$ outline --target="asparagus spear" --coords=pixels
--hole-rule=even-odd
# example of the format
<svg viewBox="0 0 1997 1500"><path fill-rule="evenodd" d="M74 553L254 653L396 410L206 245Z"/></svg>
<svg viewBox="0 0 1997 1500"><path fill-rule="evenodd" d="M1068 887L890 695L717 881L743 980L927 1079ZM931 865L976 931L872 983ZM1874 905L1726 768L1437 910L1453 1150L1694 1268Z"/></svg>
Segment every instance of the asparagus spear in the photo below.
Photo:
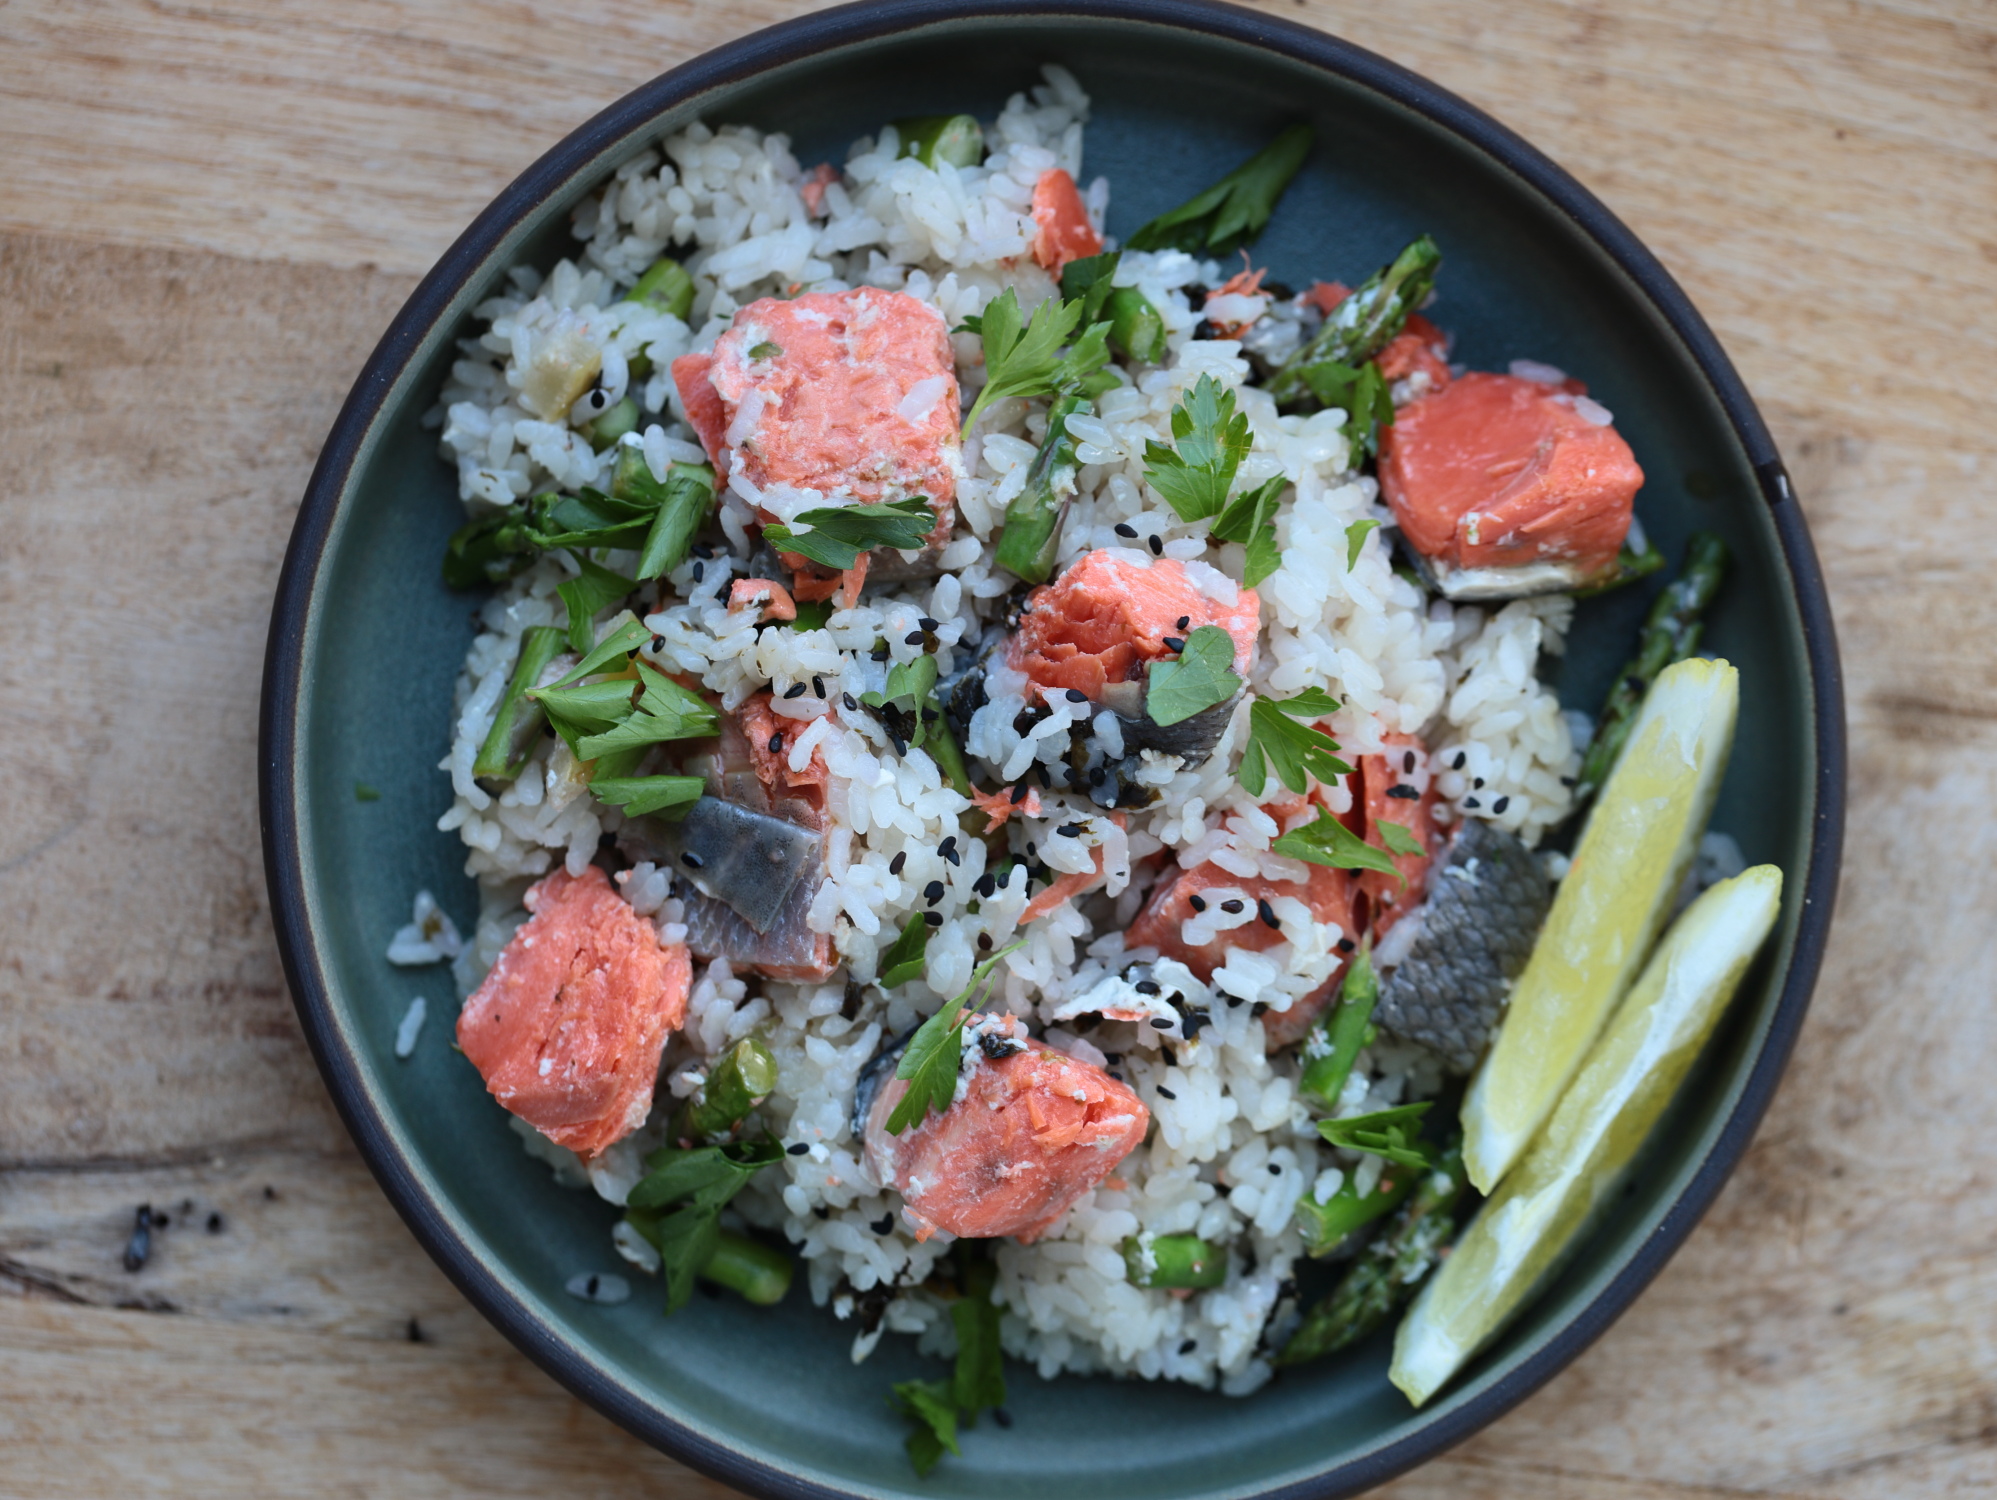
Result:
<svg viewBox="0 0 1997 1500"><path fill-rule="evenodd" d="M643 415L638 402L628 394L617 403L579 429L595 451L601 453L616 443L626 434L637 430Z"/></svg>
<svg viewBox="0 0 1997 1500"><path fill-rule="evenodd" d="M701 1089L687 1100L676 1123L675 1138L694 1143L728 1140L744 1117L776 1087L777 1063L767 1045L753 1035L738 1041L713 1064Z"/></svg>
<svg viewBox="0 0 1997 1500"><path fill-rule="evenodd" d="M1702 615L1716 594L1729 560L1728 548L1716 534L1701 531L1691 537L1680 576L1659 594L1643 627L1636 655L1625 665L1607 699L1583 758L1574 801L1580 806L1602 786L1616 763L1649 685L1666 666L1695 654L1703 629Z"/></svg>
<svg viewBox="0 0 1997 1500"><path fill-rule="evenodd" d="M1112 290L1107 301L1107 311L1110 323L1109 342L1112 349L1128 358L1151 364L1162 363L1166 350L1166 334L1162 318L1156 308L1135 287L1117 287Z"/></svg>
<svg viewBox="0 0 1997 1500"><path fill-rule="evenodd" d="M661 257L639 279L627 295L627 299L673 315L685 321L690 313L695 289L691 277L677 261L669 257Z"/></svg>
<svg viewBox="0 0 1997 1500"><path fill-rule="evenodd" d="M932 168L945 163L960 168L974 166L982 160L984 149L982 129L974 116L959 114L905 118L892 122L901 142L899 156L913 158Z"/></svg>
<svg viewBox="0 0 1997 1500"><path fill-rule="evenodd" d="M1268 392L1281 404L1292 405L1317 399L1305 371L1311 366L1328 363L1354 368L1373 358L1402 329L1408 316L1422 305L1433 286L1442 260L1438 245L1425 234L1411 243L1391 262L1339 303L1316 334L1281 366L1267 384Z"/></svg>
<svg viewBox="0 0 1997 1500"><path fill-rule="evenodd" d="M735 1291L752 1304L760 1306L774 1305L783 1299L792 1280L793 1264L790 1257L780 1250L744 1236L720 1229L717 1233L714 1247L698 1274L703 1279Z"/></svg>
<svg viewBox="0 0 1997 1500"><path fill-rule="evenodd" d="M1379 986L1368 947L1363 946L1353 958L1342 981L1338 999L1317 1018L1300 1051L1305 1063L1299 1082L1300 1091L1331 1107L1336 1105L1358 1054L1375 1032L1369 1021L1379 997Z"/></svg>
<svg viewBox="0 0 1997 1500"><path fill-rule="evenodd" d="M1467 1184L1459 1144L1451 1146L1431 1168L1421 1173L1412 1193L1391 1222L1326 1298L1313 1306L1277 1356L1276 1365L1297 1364L1343 1348L1373 1332L1409 1297L1434 1267L1454 1230L1453 1214Z"/></svg>
<svg viewBox="0 0 1997 1500"><path fill-rule="evenodd" d="M1121 1249L1126 1265L1127 1280L1138 1287L1177 1289L1211 1288L1225 1283L1228 1262L1225 1253L1192 1233L1130 1237L1123 1240Z"/></svg>
<svg viewBox="0 0 1997 1500"><path fill-rule="evenodd" d="M1074 446L1065 429L1070 416L1090 410L1090 400L1077 394L1057 398L1049 408L1045 436L1030 466L1026 485L1008 506L1005 526L996 555L997 562L1027 582L1044 583L1052 574L1060 527L1069 506L1066 498L1056 496L1055 487L1061 469L1074 467Z"/></svg>
<svg viewBox="0 0 1997 1500"><path fill-rule="evenodd" d="M1316 1259L1329 1255L1352 1232L1398 1207L1412 1190L1417 1174L1390 1162L1381 1173L1370 1190L1360 1191L1355 1174L1348 1174L1336 1192L1321 1203L1307 1193L1298 1203L1294 1215L1304 1238L1306 1252Z"/></svg>
<svg viewBox="0 0 1997 1500"><path fill-rule="evenodd" d="M473 773L476 778L502 783L513 781L523 767L546 719L540 703L525 696L528 690L539 685L539 679L560 650L566 632L555 626L538 626L524 631L514 671L489 731L474 762Z"/></svg>

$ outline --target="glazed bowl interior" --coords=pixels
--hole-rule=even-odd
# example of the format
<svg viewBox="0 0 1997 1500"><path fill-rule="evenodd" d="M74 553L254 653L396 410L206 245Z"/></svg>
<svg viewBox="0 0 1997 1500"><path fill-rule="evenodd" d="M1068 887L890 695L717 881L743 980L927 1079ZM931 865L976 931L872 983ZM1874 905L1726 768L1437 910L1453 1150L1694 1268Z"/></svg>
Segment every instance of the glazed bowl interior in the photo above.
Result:
<svg viewBox="0 0 1997 1500"><path fill-rule="evenodd" d="M306 503L275 616L266 714L265 815L275 908L300 1009L337 1100L392 1198L459 1284L527 1351L618 1420L708 1471L763 1493L1182 1496L1345 1492L1377 1481L1485 1423L1573 1357L1640 1289L1717 1190L1772 1089L1814 975L1836 856L1837 682L1813 561L1758 424L1702 328L1625 233L1539 159L1441 93L1323 38L1198 7L1136 5L921 21L939 8L896 4L796 22L641 90L552 153L473 227L411 301L343 413ZM797 1289L774 1311L703 1297L668 1321L649 1282L624 1306L585 1305L562 1290L577 1271L615 1271L608 1205L558 1186L520 1144L446 1034L457 1003L445 970L395 970L382 953L424 886L470 931L477 905L457 838L434 827L452 801L442 758L473 600L444 591L437 560L461 515L452 474L423 421L475 306L519 260L545 267L567 252L569 211L621 160L696 119L788 132L800 161L843 160L850 142L896 115L968 110L988 119L1047 62L1064 64L1094 97L1083 176L1110 178L1109 229L1120 235L1209 183L1294 119L1313 122L1318 145L1254 253L1277 279L1357 281L1420 231L1437 236L1446 258L1433 318L1456 335L1455 358L1487 370L1527 356L1574 371L1615 415L1648 476L1637 506L1646 530L1675 560L1694 528L1720 531L1736 560L1705 642L1741 668L1740 732L1714 825L1788 874L1782 925L1637 1172L1565 1270L1466 1375L1419 1413L1386 1383L1388 1334L1236 1399L1164 1383L1038 1376L1009 1364L1009 1432L985 1423L964 1437L965 1457L916 1482L884 1396L891 1381L942 1372L894 1336L855 1368L851 1332ZM1564 701L1592 710L1627 652L1648 595L1639 589L1583 605L1558 677ZM430 1032L406 1062L393 1056L398 1021L417 994L428 999Z"/></svg>

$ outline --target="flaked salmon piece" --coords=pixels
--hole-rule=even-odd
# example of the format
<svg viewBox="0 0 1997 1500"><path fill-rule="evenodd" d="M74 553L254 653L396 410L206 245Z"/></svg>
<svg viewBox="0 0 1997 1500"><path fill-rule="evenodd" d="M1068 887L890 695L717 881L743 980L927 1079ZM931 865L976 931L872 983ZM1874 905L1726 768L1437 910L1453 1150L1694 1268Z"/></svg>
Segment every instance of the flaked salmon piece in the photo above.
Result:
<svg viewBox="0 0 1997 1500"><path fill-rule="evenodd" d="M1402 330L1377 356L1376 361L1383 377L1390 382L1400 382L1419 372L1427 376L1431 393L1447 387L1453 378L1447 362L1448 340L1441 330L1419 314L1410 314Z"/></svg>
<svg viewBox="0 0 1997 1500"><path fill-rule="evenodd" d="M938 517L938 534L947 537L954 514L959 394L946 322L936 308L905 294L864 287L850 291L758 300L736 311L731 328L718 339L706 375L724 414L720 442L730 476L748 496L786 497L785 515L816 506L927 498ZM695 404L681 392L691 416ZM765 504L764 520L777 519Z"/></svg>
<svg viewBox="0 0 1997 1500"><path fill-rule="evenodd" d="M773 580L754 578L734 580L731 588L728 609L730 614L754 608L760 620L793 621L797 618L796 605L789 591Z"/></svg>
<svg viewBox="0 0 1997 1500"><path fill-rule="evenodd" d="M1236 339L1266 311L1268 299L1260 290L1266 271L1247 267L1208 293L1202 308L1203 315L1212 327L1217 338Z"/></svg>
<svg viewBox="0 0 1997 1500"><path fill-rule="evenodd" d="M1560 581L1568 588L1612 573L1644 477L1628 445L1606 421L1606 413L1569 391L1516 376L1473 372L1400 409L1392 426L1382 429L1379 471L1382 489L1403 534L1433 569L1447 593L1452 573L1556 564Z"/></svg>
<svg viewBox="0 0 1997 1500"><path fill-rule="evenodd" d="M1017 629L1007 644L1008 662L1045 689L1074 689L1099 702L1107 685L1143 680L1146 663L1176 656L1189 632L1207 624L1224 628L1235 643L1235 671L1245 682L1253 662L1259 625L1259 598L1252 589L1239 588L1234 604L1224 604L1201 590L1182 563L1171 558L1140 562L1116 552L1100 550L1085 555L1052 583L1035 589L1021 612Z"/></svg>
<svg viewBox="0 0 1997 1500"><path fill-rule="evenodd" d="M1208 862L1191 869L1167 870L1124 937L1127 947L1155 947L1162 956L1183 962L1204 983L1225 960L1229 948L1261 952L1285 940L1280 930L1267 924L1260 915L1261 903L1285 897L1303 901L1319 924L1336 924L1347 941L1357 940L1356 884L1345 870L1313 865L1305 883L1238 876ZM1191 943L1185 937L1185 925L1218 901L1240 899L1249 920L1221 931L1205 943Z"/></svg>
<svg viewBox="0 0 1997 1500"><path fill-rule="evenodd" d="M559 869L528 890L525 900L531 919L518 930L460 1013L456 1041L501 1104L555 1142L588 1159L638 1128L649 1114L665 1037L685 1018L692 966L685 944L660 945L654 928L613 889L602 870L591 865L579 878Z"/></svg>
<svg viewBox="0 0 1997 1500"><path fill-rule="evenodd" d="M1320 313L1329 315L1349 294L1351 289L1339 282L1316 281L1298 298L1299 302L1315 307Z"/></svg>
<svg viewBox="0 0 1997 1500"><path fill-rule="evenodd" d="M1103 247L1102 239L1093 227L1074 180L1066 170L1055 168L1042 173L1036 182L1030 208L1038 230L1031 249L1035 262L1058 278L1068 261L1098 255Z"/></svg>
<svg viewBox="0 0 1997 1500"><path fill-rule="evenodd" d="M877 1180L903 1194L905 1216L924 1240L939 1230L963 1238L1013 1237L1026 1244L1045 1232L1079 1199L1100 1184L1143 1139L1149 1124L1148 1110L1134 1092L1099 1068L1019 1035L1024 1029L1011 1017L969 1022L989 1032L993 1046L974 1046L972 1070L953 1106L894 1137L885 1124L908 1085L892 1077L878 1091L867 1116L864 1140L866 1164Z"/></svg>
<svg viewBox="0 0 1997 1500"><path fill-rule="evenodd" d="M778 554L779 561L792 571L792 594L799 602L822 602L837 597L843 610L856 606L869 571L872 554L861 553L852 569L836 571L817 564L799 554L786 552Z"/></svg>
<svg viewBox="0 0 1997 1500"><path fill-rule="evenodd" d="M725 485L728 477L726 437L728 417L720 396L709 377L713 355L702 352L680 356L672 361L670 372L690 424L715 471L718 485Z"/></svg>
<svg viewBox="0 0 1997 1500"><path fill-rule="evenodd" d="M773 806L781 807L788 799L802 801L817 816L810 826L822 828L830 774L820 750L815 747L803 771L791 769L791 749L813 721L786 718L773 712L773 694L766 691L752 695L734 711L733 719L745 739L753 770Z"/></svg>
<svg viewBox="0 0 1997 1500"><path fill-rule="evenodd" d="M986 834L996 832L1016 811L1031 819L1041 816L1041 803L1038 789L1029 787L1023 796L1015 800L1013 788L1002 787L998 791L987 793L973 788L970 799L987 818Z"/></svg>
<svg viewBox="0 0 1997 1500"><path fill-rule="evenodd" d="M815 219L825 216L824 203L826 188L840 177L839 170L830 163L821 163L807 173L799 185L799 192L809 216Z"/></svg>
<svg viewBox="0 0 1997 1500"><path fill-rule="evenodd" d="M1384 936L1402 916L1416 907L1424 897L1431 862L1447 841L1432 817L1438 794L1421 741L1414 736L1389 732L1383 738L1387 747L1382 753L1361 756L1355 773L1359 783L1354 805L1363 805L1366 820L1362 835L1369 843L1385 847L1378 824L1391 821L1404 826L1422 847L1422 855L1393 855L1397 876L1370 870L1359 876L1359 891L1368 901L1365 923L1374 940Z"/></svg>

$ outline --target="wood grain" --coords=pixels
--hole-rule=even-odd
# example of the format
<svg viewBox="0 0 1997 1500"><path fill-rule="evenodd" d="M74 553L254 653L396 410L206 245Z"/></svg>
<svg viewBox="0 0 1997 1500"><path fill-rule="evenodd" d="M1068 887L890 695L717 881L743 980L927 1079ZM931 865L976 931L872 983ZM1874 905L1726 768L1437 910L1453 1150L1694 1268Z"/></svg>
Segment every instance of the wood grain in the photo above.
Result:
<svg viewBox="0 0 1997 1500"><path fill-rule="evenodd" d="M603 0L562 11L509 2L40 3L0 8L0 662L0 1074L0 1497L721 1494L608 1425L517 1357L442 1279L390 1211L333 1117L292 1017L270 937L253 809L253 727L268 592L314 451L364 354L421 272L497 189L568 129L650 75L726 38L807 8L774 0ZM1967 0L1675 3L1282 0L1264 9L1332 29L1463 92L1568 165L1657 250L1712 322L1778 428L1830 579L1852 700L1852 849L1829 964L1787 1085L1718 1208L1633 1312L1549 1389L1457 1451L1380 1492L1397 1500L1665 1500L1754 1494L1862 1499L1997 1493L1997 1095L1988 1086L1997 905L1997 438L1982 406L1997 381L1997 12ZM168 1216L140 1273L119 1260L140 1202Z"/></svg>

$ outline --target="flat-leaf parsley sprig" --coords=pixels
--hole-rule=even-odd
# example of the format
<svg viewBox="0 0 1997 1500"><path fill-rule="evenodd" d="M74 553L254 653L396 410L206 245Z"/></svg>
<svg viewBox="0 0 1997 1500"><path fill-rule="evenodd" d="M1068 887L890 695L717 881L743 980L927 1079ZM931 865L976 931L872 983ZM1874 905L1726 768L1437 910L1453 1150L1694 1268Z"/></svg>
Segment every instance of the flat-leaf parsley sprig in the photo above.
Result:
<svg viewBox="0 0 1997 1500"><path fill-rule="evenodd" d="M1090 322L1078 337L1073 337L1085 314L1085 296L1069 300L1051 296L1040 303L1024 326L1015 290L1008 288L979 314L965 320L964 328L980 335L987 380L965 417L962 430L966 436L985 409L997 400L1013 397L1034 398L1073 392L1100 394L1098 377L1109 361L1109 322ZM1074 338L1065 355L1060 351Z"/></svg>
<svg viewBox="0 0 1997 1500"><path fill-rule="evenodd" d="M977 966L967 987L924 1022L909 1042L894 1074L909 1085L885 1124L888 1132L895 1136L921 1123L932 1109L941 1116L953 1103L963 1056L959 1034L968 1008L975 1010L985 997L983 993L998 962L1025 944L1017 942L997 951Z"/></svg>
<svg viewBox="0 0 1997 1500"><path fill-rule="evenodd" d="M1289 699L1258 698L1250 709L1250 734L1239 771L1239 781L1251 796L1261 797L1266 789L1268 771L1273 768L1278 779L1294 794L1306 793L1310 778L1326 784L1354 769L1337 756L1338 742L1312 724L1295 721L1319 719L1336 711L1340 705L1321 689L1311 688Z"/></svg>

